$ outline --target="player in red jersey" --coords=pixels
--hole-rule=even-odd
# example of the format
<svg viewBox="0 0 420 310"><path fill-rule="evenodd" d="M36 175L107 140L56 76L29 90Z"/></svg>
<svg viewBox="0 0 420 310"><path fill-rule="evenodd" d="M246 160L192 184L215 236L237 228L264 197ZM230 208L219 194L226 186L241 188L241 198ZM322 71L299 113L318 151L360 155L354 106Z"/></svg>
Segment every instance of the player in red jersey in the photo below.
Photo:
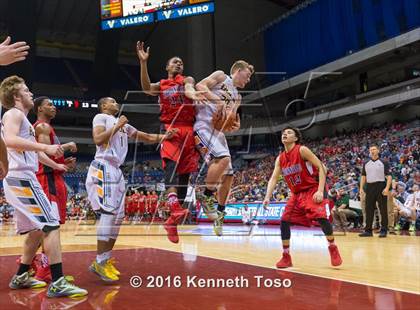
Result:
<svg viewBox="0 0 420 310"><path fill-rule="evenodd" d="M36 175L38 180L41 185L44 192L51 203L56 203L59 211L59 224L64 224L66 219L67 195L67 190L62 171L55 170L39 162L39 167ZM51 124L51 120L55 118L56 114L56 109L51 100L47 97L39 97L34 100L34 110L37 116L37 120L33 125L37 142L49 145L60 144L60 143ZM37 269L35 277L40 280L49 282L51 278L50 269L48 263L47 256L42 252L40 261L40 265ZM76 159L72 157L65 158L62 156L58 158L49 157L59 164L64 164L70 169L74 168ZM64 152L68 151L75 153L77 149L75 142L70 142L62 145Z"/></svg>
<svg viewBox="0 0 420 310"><path fill-rule="evenodd" d="M158 203L158 196L155 191L152 191L152 194L150 196L150 211L152 218L156 216L157 209Z"/></svg>
<svg viewBox="0 0 420 310"><path fill-rule="evenodd" d="M280 153L275 162L275 167L267 187L267 192L263 204L265 209L267 209L275 187L282 174L292 194L286 205L281 221L281 234L283 246L283 254L281 259L276 265L277 268L285 268L293 266L289 250L291 232L290 231L290 224L297 224L307 226L311 226L312 219L318 221L329 243L329 250L332 266L340 266L342 262L337 246L335 246L332 226L328 219L330 215L329 200L325 198L324 192L326 180L326 174L324 166L315 154L307 147L299 144L302 137L300 132L297 128L287 127L282 131L282 142L285 148L284 152Z"/></svg>
<svg viewBox="0 0 420 310"><path fill-rule="evenodd" d="M131 196L131 205L132 219L137 217L139 216L140 208L139 210L140 199L140 195L137 188Z"/></svg>
<svg viewBox="0 0 420 310"><path fill-rule="evenodd" d="M195 147L193 127L195 120L195 109L193 104L193 100L197 100L204 101L205 97L196 92L194 86L195 82L192 77L183 76L183 72L184 66L182 60L178 57L173 57L169 59L166 65L166 70L168 74L167 79L163 79L156 83L151 83L148 73L147 64L150 48L144 49L144 42L137 42L137 52L140 62L141 69L140 74L142 88L145 93L152 96L159 96L160 112L161 112L160 119L163 129L168 130L175 127L178 131L171 141L164 141L161 145L161 155L163 162L162 164L165 171L165 184L167 187L167 199L171 213L171 215L165 223L165 227L169 240L174 243L178 243L179 239L177 229L177 225L183 221L188 214L188 210L183 208L182 205L186 195L189 179L191 173L197 172L198 168L199 154Z"/></svg>
<svg viewBox="0 0 420 310"><path fill-rule="evenodd" d="M138 218L143 217L145 216L146 210L146 197L143 191L139 191L141 192L138 194L137 204L136 206L137 210L137 214Z"/></svg>

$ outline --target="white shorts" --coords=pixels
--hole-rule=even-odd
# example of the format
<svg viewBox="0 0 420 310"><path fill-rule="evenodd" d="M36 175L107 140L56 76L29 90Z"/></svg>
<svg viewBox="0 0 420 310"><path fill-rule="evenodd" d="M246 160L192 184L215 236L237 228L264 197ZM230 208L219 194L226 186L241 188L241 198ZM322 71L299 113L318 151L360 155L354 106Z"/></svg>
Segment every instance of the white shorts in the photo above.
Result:
<svg viewBox="0 0 420 310"><path fill-rule="evenodd" d="M119 217L124 217L124 206L126 190L125 181L121 169L113 165L95 160L90 165L86 181L86 187L88 195L88 198L91 203L93 210L97 211L101 210L118 216Z"/></svg>
<svg viewBox="0 0 420 310"><path fill-rule="evenodd" d="M412 209L409 208L404 206L405 207L401 207L400 212L401 216L403 216L405 218L411 218L412 214Z"/></svg>
<svg viewBox="0 0 420 310"><path fill-rule="evenodd" d="M30 171L10 171L3 182L5 197L9 204L15 208L14 216L16 220L16 233L23 234L35 230L42 230L45 226L54 227L59 227L59 216L57 204L55 202L51 203L48 199L36 177L35 173Z"/></svg>
<svg viewBox="0 0 420 310"><path fill-rule="evenodd" d="M220 132L217 130L204 127L195 130L195 140L196 146L201 155L208 165L215 158L231 157L226 138L223 132ZM228 175L233 175L233 170L231 162L223 174Z"/></svg>

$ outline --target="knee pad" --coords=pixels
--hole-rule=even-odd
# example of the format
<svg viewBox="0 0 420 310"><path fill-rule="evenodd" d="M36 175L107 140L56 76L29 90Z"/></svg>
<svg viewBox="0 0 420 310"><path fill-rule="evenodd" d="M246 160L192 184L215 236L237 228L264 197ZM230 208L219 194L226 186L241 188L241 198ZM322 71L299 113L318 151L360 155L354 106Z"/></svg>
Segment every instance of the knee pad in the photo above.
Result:
<svg viewBox="0 0 420 310"><path fill-rule="evenodd" d="M178 183L178 176L176 170L176 162L172 161L173 160L164 159L165 163L165 186L168 188L172 187L176 187Z"/></svg>
<svg viewBox="0 0 420 310"><path fill-rule="evenodd" d="M326 236L330 236L333 235L333 229L331 224L327 219L321 218L319 219L317 219L317 220L320 225L323 232Z"/></svg>
<svg viewBox="0 0 420 310"><path fill-rule="evenodd" d="M281 239L284 240L290 240L291 236L290 225L290 223L285 221L281 221L280 230L281 228Z"/></svg>
<svg viewBox="0 0 420 310"><path fill-rule="evenodd" d="M122 222L123 219L121 218L117 218L114 223L112 227L111 228L109 239L113 239L116 240L119 234L120 229Z"/></svg>
<svg viewBox="0 0 420 310"><path fill-rule="evenodd" d="M97 238L98 240L108 242L111 236L113 227L115 225L116 215L102 213L97 228Z"/></svg>

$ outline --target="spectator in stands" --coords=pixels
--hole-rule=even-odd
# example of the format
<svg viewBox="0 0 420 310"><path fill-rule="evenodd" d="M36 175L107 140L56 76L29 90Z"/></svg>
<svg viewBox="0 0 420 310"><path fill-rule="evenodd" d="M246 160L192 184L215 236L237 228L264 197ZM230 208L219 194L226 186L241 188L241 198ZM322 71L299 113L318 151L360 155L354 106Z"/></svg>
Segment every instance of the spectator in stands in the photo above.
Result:
<svg viewBox="0 0 420 310"><path fill-rule="evenodd" d="M412 194L410 194L404 204L400 203L397 207L400 218L403 218L410 223L409 231L413 233L416 229L415 225L417 217L417 212L420 211L420 193L418 185L413 185L412 190ZM401 227L399 221L395 229L400 231Z"/></svg>
<svg viewBox="0 0 420 310"><path fill-rule="evenodd" d="M403 204L404 204L409 194L406 191L406 184L403 182L398 182L397 187L396 185L397 193L395 197L397 199Z"/></svg>
<svg viewBox="0 0 420 310"><path fill-rule="evenodd" d="M337 196L332 213L333 211L334 222L343 229L346 229L349 225L349 220L355 220L358 216L357 212L351 209L349 204L350 200L349 194L345 192L344 187L338 190Z"/></svg>

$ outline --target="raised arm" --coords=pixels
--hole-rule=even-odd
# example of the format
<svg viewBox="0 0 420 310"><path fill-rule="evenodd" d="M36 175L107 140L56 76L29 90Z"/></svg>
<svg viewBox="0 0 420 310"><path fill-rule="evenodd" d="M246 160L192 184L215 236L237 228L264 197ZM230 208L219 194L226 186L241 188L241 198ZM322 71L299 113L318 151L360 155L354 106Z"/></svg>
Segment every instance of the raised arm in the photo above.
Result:
<svg viewBox="0 0 420 310"><path fill-rule="evenodd" d="M222 71L216 71L198 83L197 83L196 87L197 91L200 91L208 100L213 102L216 103L222 103L221 98L220 98L216 95L212 93L210 89L217 85L217 84L222 83L226 78L226 74Z"/></svg>
<svg viewBox="0 0 420 310"><path fill-rule="evenodd" d="M6 66L7 65L17 62L25 60L27 55L28 55L28 51L30 47L24 42L23 41L10 44L12 39L8 36L0 45L0 65Z"/></svg>
<svg viewBox="0 0 420 310"><path fill-rule="evenodd" d="M138 41L136 49L137 53L140 63L140 73L141 87L144 92L149 95L154 96L158 96L160 91L160 83L151 83L150 78L148 73L148 69L147 62L150 55L150 48L149 46L145 52L144 47L144 42L142 42Z"/></svg>

